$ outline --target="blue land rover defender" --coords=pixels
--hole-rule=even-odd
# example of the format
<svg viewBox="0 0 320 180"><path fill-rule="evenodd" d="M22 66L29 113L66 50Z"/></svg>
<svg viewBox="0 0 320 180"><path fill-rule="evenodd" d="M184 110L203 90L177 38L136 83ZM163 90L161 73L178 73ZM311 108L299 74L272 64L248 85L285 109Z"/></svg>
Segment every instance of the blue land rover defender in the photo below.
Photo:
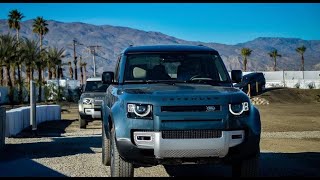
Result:
<svg viewBox="0 0 320 180"><path fill-rule="evenodd" d="M239 83L242 78L242 72L238 70L233 70L230 77L224 64L218 52L211 48L203 46L175 45L157 45L147 46L130 47L121 52L114 72L103 72L102 77L103 83L109 84L102 106L102 161L104 165L111 165L111 176L133 176L135 167L151 166L160 164L165 165L179 165L187 163L203 164L214 163L224 163L232 166L232 175L251 176L257 175L260 150L259 146L261 129L260 115L258 110L252 105L248 96L240 90L233 87L233 83Z"/></svg>

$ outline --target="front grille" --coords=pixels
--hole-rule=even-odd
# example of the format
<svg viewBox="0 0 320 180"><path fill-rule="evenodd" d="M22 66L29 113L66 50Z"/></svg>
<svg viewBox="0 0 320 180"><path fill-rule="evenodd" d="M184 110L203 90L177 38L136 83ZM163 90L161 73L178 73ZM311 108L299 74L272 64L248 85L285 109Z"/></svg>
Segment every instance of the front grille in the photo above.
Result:
<svg viewBox="0 0 320 180"><path fill-rule="evenodd" d="M219 138L222 136L222 132L219 130L166 130L162 131L162 138L165 139L200 139L215 138Z"/></svg>
<svg viewBox="0 0 320 180"><path fill-rule="evenodd" d="M219 111L221 110L220 105L197 105L193 106L161 106L161 112L198 112L215 111ZM214 109L212 108L213 106L214 108Z"/></svg>
<svg viewBox="0 0 320 180"><path fill-rule="evenodd" d="M102 105L103 101L104 100L95 100L94 103L96 105Z"/></svg>

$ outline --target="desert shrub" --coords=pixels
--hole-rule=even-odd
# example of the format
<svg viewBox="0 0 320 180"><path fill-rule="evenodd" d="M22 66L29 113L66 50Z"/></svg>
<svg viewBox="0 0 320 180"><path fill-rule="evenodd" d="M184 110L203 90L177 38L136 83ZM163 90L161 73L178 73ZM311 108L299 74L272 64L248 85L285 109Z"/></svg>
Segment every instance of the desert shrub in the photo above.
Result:
<svg viewBox="0 0 320 180"><path fill-rule="evenodd" d="M310 82L308 85L309 89L315 89L315 83L314 82Z"/></svg>
<svg viewBox="0 0 320 180"><path fill-rule="evenodd" d="M44 91L45 100L47 101L60 102L58 101L66 100L66 98L64 94L65 94L65 88L60 86L57 86L53 84L47 84L46 86L45 84Z"/></svg>

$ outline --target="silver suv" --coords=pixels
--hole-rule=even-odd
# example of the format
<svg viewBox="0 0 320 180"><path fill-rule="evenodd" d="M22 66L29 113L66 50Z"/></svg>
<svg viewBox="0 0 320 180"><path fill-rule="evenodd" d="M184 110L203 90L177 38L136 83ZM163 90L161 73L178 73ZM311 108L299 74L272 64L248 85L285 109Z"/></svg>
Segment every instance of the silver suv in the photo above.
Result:
<svg viewBox="0 0 320 180"><path fill-rule="evenodd" d="M95 119L101 119L101 105L103 101L103 98L109 85L105 84L102 83L101 78L102 77L96 77L94 78L88 78L84 87L82 90L82 93L78 102L79 110L79 120L80 128L86 128L87 123Z"/></svg>

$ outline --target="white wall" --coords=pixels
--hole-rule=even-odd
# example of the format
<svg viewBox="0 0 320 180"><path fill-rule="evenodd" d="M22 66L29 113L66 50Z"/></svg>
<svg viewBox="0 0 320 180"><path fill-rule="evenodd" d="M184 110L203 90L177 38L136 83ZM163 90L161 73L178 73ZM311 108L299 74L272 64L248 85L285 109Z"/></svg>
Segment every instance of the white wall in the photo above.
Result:
<svg viewBox="0 0 320 180"><path fill-rule="evenodd" d="M26 106L28 107L24 107L8 110L10 111L6 111L6 137L10 137L16 135L24 129L31 125L30 120L30 106ZM58 105L40 105L36 106L36 120L37 124L39 124L46 121L57 120L61 120L61 107Z"/></svg>
<svg viewBox="0 0 320 180"><path fill-rule="evenodd" d="M299 88L304 89L308 89L313 85L315 89L320 89L320 71L259 71L264 74L266 81L266 87L282 87L297 88L299 85ZM253 72L243 72L243 75L248 74ZM231 74L230 71L229 74Z"/></svg>

